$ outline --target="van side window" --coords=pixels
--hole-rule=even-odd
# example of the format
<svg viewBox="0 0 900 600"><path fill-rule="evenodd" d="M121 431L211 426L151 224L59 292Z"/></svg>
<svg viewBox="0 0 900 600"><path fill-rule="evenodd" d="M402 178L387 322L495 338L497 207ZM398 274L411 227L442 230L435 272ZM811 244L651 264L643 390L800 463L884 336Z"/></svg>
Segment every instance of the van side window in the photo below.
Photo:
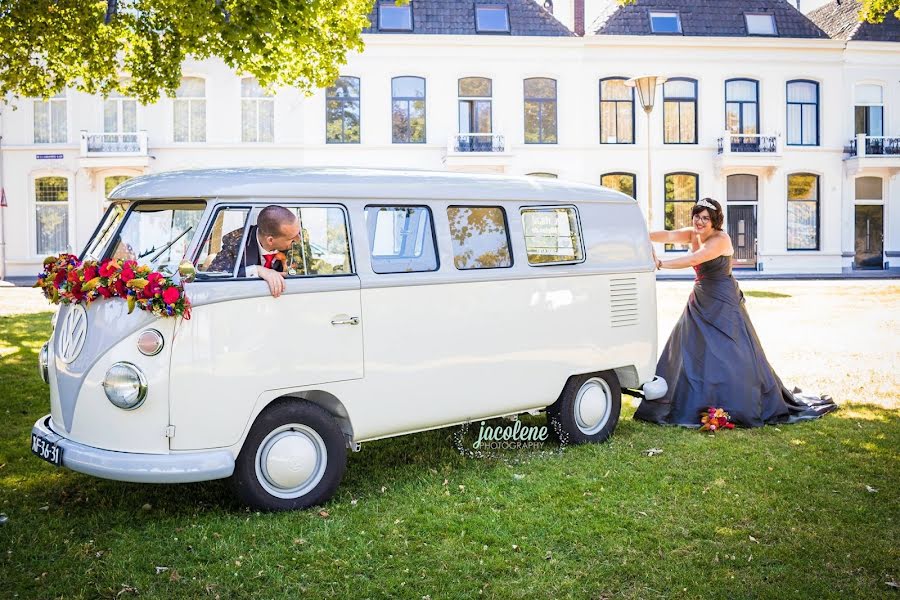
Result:
<svg viewBox="0 0 900 600"><path fill-rule="evenodd" d="M290 249L284 252L284 271L290 276L321 276L349 274L353 272L351 264L348 229L344 210L340 207L306 206L297 208L289 207L297 214L301 227L300 240L293 243Z"/></svg>
<svg viewBox="0 0 900 600"><path fill-rule="evenodd" d="M529 264L536 265L571 263L584 261L579 221L575 208L569 207L557 208L530 208L521 210L526 248Z"/></svg>
<svg viewBox="0 0 900 600"><path fill-rule="evenodd" d="M447 212L453 249L455 268L462 270L510 267L512 263L505 213L501 207L449 207Z"/></svg>
<svg viewBox="0 0 900 600"><path fill-rule="evenodd" d="M201 247L196 264L197 272L209 275L226 276L232 276L234 272L241 242L250 209L246 208L222 208L217 213L208 234Z"/></svg>
<svg viewBox="0 0 900 600"><path fill-rule="evenodd" d="M435 271L438 265L432 218L429 209L423 206L367 206L365 210L372 266L373 272L382 274L391 273Z"/></svg>

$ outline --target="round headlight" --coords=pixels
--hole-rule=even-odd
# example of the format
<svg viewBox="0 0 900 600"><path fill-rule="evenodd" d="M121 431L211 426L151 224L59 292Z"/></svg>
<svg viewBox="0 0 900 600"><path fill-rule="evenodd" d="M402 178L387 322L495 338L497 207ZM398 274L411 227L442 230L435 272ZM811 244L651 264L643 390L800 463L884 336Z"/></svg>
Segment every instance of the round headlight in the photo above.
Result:
<svg viewBox="0 0 900 600"><path fill-rule="evenodd" d="M49 363L49 351L48 347L49 343L45 343L39 352L39 369L40 375L44 383L49 383L49 375L48 371Z"/></svg>
<svg viewBox="0 0 900 600"><path fill-rule="evenodd" d="M112 365L107 372L102 384L107 397L111 403L120 408L127 410L131 410L140 406L146 397L148 387L145 375L133 364L125 362L119 362Z"/></svg>
<svg viewBox="0 0 900 600"><path fill-rule="evenodd" d="M164 343L164 339L161 333L154 329L149 329L144 331L138 336L137 343L138 350L143 354L147 356L153 356L157 354L163 349Z"/></svg>

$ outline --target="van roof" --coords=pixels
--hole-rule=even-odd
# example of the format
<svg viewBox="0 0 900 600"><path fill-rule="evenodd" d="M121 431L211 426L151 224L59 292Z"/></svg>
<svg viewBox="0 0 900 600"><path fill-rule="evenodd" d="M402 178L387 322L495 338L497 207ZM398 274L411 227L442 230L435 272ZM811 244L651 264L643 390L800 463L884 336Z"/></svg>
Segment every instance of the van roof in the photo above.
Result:
<svg viewBox="0 0 900 600"><path fill-rule="evenodd" d="M634 199L619 192L598 186L540 177L457 173L439 171L322 167L318 168L227 168L186 170L155 173L133 178L119 185L108 197L112 200L195 198L328 198L375 200L502 200L570 203L575 202L635 203Z"/></svg>

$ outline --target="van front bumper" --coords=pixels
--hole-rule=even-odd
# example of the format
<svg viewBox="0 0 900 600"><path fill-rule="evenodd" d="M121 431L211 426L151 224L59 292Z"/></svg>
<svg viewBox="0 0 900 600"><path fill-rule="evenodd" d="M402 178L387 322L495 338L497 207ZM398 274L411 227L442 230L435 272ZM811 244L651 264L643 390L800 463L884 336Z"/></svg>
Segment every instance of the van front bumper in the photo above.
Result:
<svg viewBox="0 0 900 600"><path fill-rule="evenodd" d="M148 454L121 452L99 449L64 438L52 430L50 415L45 415L34 424L32 433L62 449L62 466L80 473L112 480L143 483L180 483L195 482L226 478L232 475L234 468L234 458L228 450L214 450L194 452L163 454Z"/></svg>

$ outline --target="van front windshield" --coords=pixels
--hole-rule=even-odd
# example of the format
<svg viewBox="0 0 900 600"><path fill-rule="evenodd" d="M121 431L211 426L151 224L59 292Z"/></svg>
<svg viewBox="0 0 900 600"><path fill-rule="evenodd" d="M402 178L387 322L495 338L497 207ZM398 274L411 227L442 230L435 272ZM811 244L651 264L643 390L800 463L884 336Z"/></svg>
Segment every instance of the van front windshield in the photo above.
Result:
<svg viewBox="0 0 900 600"><path fill-rule="evenodd" d="M176 272L179 264L182 260L192 239L205 208L205 202L149 202L139 204L126 216L125 221L112 245L112 251L108 256L121 260L135 260L140 264L146 264L157 270L165 269L172 273Z"/></svg>
<svg viewBox="0 0 900 600"><path fill-rule="evenodd" d="M126 213L128 205L124 202L112 202L107 209L100 225L85 247L81 260L99 260L103 252L111 238L115 233L120 222Z"/></svg>

